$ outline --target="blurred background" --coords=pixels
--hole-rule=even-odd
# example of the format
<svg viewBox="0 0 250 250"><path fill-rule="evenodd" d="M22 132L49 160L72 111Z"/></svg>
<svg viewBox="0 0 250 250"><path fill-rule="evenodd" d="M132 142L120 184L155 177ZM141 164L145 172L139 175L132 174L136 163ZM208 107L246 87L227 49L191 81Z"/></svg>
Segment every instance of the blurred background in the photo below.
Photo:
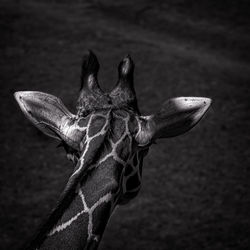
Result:
<svg viewBox="0 0 250 250"><path fill-rule="evenodd" d="M36 0L14 1L0 0L0 92L1 98L0 115L0 139L1 143L0 158L0 249L17 249L31 235L53 207L72 170L71 163L67 161L64 150L56 147L58 143L42 134L31 125L21 112L13 97L14 92L20 90L37 90L53 94L61 98L70 110L74 112L80 84L81 58L84 50L91 49L97 54L101 66L99 81L105 91L111 90L117 79L117 64L128 52L136 64L135 77L135 87L141 112L146 115L155 112L166 99L177 96L204 96L213 98L213 105L203 120L190 132L180 137L163 140L152 146L144 164L142 189L137 198L127 205L116 210L107 227L100 248L102 250L138 250L151 249L155 250L234 249L250 249L250 194L249 124L250 97L249 92L250 70L250 10L247 0L228 1L200 0L166 0L86 1L82 0L62 1Z"/></svg>

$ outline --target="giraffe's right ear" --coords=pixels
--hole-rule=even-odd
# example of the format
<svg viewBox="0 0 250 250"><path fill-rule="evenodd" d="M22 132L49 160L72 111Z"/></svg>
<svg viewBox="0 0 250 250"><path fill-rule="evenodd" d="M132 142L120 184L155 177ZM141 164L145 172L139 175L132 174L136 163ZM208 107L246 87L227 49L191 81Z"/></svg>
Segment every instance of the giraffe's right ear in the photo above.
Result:
<svg viewBox="0 0 250 250"><path fill-rule="evenodd" d="M202 97L179 97L177 98L173 98L169 100L164 103L159 111L155 114L150 116L142 117L140 124L140 128L136 136L137 142L141 145L146 145L151 142L157 139L162 138L173 137L182 134L186 132L196 125L201 119L211 105L211 99Z"/></svg>
<svg viewBox="0 0 250 250"><path fill-rule="evenodd" d="M78 138L72 130L74 130L74 115L68 111L60 99L52 95L46 93L35 91L18 91L14 95L21 109L27 118L40 130L45 134L51 137L61 140L65 141L68 145L76 149L78 148L79 144Z"/></svg>

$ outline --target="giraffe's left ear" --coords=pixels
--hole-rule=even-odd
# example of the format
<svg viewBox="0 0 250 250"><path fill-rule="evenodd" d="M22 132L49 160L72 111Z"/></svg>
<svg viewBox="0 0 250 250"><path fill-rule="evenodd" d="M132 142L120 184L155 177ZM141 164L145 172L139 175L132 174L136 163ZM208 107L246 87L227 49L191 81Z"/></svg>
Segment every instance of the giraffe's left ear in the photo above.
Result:
<svg viewBox="0 0 250 250"><path fill-rule="evenodd" d="M27 118L40 130L45 134L51 137L65 141L68 145L76 149L79 145L79 137L77 132L72 125L74 124L74 115L68 111L68 110L63 104L60 99L52 95L46 93L35 91L18 91L14 95L21 109Z"/></svg>
<svg viewBox="0 0 250 250"><path fill-rule="evenodd" d="M154 140L161 138L173 137L182 134L186 132L196 125L207 111L211 104L211 98L195 97L179 97L177 98L173 98L165 102L162 106L159 112L155 114L150 116L142 117L141 122L141 128L136 135L136 139L139 144L145 145Z"/></svg>

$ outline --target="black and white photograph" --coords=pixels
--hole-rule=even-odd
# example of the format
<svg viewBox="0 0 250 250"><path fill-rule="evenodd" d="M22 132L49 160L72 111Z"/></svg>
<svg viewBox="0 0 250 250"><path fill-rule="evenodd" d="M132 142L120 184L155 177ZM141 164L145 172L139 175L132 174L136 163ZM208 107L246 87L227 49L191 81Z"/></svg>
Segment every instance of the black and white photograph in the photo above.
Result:
<svg viewBox="0 0 250 250"><path fill-rule="evenodd" d="M198 1L190 0L125 0L0 0L0 92L1 96L0 121L0 250L250 250L250 32L250 3L246 0L202 0Z"/></svg>

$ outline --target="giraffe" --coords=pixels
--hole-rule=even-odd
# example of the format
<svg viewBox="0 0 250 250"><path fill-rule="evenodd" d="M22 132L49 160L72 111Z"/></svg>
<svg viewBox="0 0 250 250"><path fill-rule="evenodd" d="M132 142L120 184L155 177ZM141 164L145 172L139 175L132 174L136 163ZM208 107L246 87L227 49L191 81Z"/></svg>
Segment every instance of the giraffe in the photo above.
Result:
<svg viewBox="0 0 250 250"><path fill-rule="evenodd" d="M80 93L77 103L77 114L72 114L64 105L60 99L52 95L36 91L18 91L14 95L25 116L39 129L45 134L59 140L65 149L68 159L74 163L74 169L55 207L49 215L47 219L34 236L23 249L30 250L77 249L97 249L99 245L107 223L116 206L126 204L136 196L141 188L143 159L147 155L150 145L159 139L176 136L190 130L203 116L211 104L211 99L202 97L181 97L173 98L163 103L159 111L152 115L142 116L139 111L133 82L134 64L130 56L126 56L118 65L118 80L116 85L110 93L106 93L101 90L97 78L99 63L94 53L90 50L83 56Z"/></svg>

